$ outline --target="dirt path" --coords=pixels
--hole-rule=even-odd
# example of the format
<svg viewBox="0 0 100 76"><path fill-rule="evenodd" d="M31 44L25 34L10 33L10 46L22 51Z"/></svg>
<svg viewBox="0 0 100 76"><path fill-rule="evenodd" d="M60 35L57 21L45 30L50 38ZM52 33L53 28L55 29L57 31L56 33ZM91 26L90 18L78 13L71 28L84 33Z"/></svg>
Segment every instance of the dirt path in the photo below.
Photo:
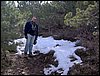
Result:
<svg viewBox="0 0 100 76"><path fill-rule="evenodd" d="M44 68L48 66L48 64L55 64L53 56L54 53L42 54L40 53L39 55L35 55L35 56L31 58L27 56L21 55L23 56L19 56L15 54L10 54L9 57L10 61L11 59L11 66L6 69L4 73L4 75L44 75L43 70Z"/></svg>

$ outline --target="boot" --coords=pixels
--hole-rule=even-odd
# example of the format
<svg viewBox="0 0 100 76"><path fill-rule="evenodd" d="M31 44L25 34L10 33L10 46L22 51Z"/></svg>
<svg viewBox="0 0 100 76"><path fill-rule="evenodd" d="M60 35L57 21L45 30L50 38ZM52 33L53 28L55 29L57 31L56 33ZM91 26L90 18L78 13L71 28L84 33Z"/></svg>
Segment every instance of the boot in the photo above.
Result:
<svg viewBox="0 0 100 76"><path fill-rule="evenodd" d="M31 57L33 57L32 52L30 52L28 56Z"/></svg>

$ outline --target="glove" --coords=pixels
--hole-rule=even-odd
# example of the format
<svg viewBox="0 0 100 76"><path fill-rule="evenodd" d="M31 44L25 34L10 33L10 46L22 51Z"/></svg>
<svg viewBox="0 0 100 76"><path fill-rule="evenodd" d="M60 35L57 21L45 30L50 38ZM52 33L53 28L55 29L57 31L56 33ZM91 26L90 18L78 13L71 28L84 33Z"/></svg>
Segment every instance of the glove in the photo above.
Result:
<svg viewBox="0 0 100 76"><path fill-rule="evenodd" d="M33 44L35 45L37 43L36 39Z"/></svg>
<svg viewBox="0 0 100 76"><path fill-rule="evenodd" d="M27 36L24 37L27 39Z"/></svg>

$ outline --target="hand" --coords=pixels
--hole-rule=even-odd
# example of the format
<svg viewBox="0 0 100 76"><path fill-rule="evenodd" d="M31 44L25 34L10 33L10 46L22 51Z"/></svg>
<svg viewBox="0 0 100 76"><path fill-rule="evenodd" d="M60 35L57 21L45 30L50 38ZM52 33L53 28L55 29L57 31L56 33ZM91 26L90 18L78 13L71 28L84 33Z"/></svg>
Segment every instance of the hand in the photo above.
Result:
<svg viewBox="0 0 100 76"><path fill-rule="evenodd" d="M33 44L35 45L37 43L36 39Z"/></svg>

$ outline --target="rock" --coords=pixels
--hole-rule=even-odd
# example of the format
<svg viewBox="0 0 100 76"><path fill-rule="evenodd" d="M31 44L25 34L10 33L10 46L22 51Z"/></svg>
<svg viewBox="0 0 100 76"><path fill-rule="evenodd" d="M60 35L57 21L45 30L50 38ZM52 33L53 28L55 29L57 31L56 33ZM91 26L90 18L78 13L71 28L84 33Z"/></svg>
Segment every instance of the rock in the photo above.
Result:
<svg viewBox="0 0 100 76"><path fill-rule="evenodd" d="M8 72L12 72L14 70L10 69L9 68Z"/></svg>
<svg viewBox="0 0 100 76"><path fill-rule="evenodd" d="M56 46L60 46L62 45L56 44Z"/></svg>
<svg viewBox="0 0 100 76"><path fill-rule="evenodd" d="M23 70L22 75L27 75L27 72L26 74Z"/></svg>
<svg viewBox="0 0 100 76"><path fill-rule="evenodd" d="M58 61L54 61L52 64L56 67L58 66Z"/></svg>
<svg viewBox="0 0 100 76"><path fill-rule="evenodd" d="M41 52L39 51L35 51L34 54L39 54Z"/></svg>
<svg viewBox="0 0 100 76"><path fill-rule="evenodd" d="M75 52L75 54L81 57L85 57L89 55L86 53L88 52L84 51L84 49L77 49Z"/></svg>
<svg viewBox="0 0 100 76"><path fill-rule="evenodd" d="M60 35L53 35L53 38L56 40L61 40L62 38L62 36Z"/></svg>
<svg viewBox="0 0 100 76"><path fill-rule="evenodd" d="M77 40L75 44L75 46L81 46L82 44L83 43L79 40Z"/></svg>
<svg viewBox="0 0 100 76"><path fill-rule="evenodd" d="M76 58L72 55L68 58L72 59L70 60L71 62L77 60L77 58Z"/></svg>
<svg viewBox="0 0 100 76"><path fill-rule="evenodd" d="M52 55L56 52L54 50L49 50L51 51L47 54Z"/></svg>

